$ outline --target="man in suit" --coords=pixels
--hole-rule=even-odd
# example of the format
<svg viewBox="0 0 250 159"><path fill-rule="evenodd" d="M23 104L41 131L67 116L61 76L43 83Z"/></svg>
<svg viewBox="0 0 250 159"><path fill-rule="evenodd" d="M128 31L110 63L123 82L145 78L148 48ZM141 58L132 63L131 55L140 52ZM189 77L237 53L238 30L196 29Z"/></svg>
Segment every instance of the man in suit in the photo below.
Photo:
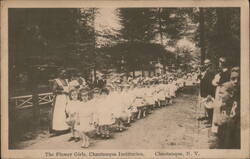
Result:
<svg viewBox="0 0 250 159"><path fill-rule="evenodd" d="M212 84L216 87L220 86L224 83L229 81L230 79L230 71L228 67L228 63L226 58L225 57L221 57L220 59L219 57L219 70L215 77L214 78L212 82Z"/></svg>
<svg viewBox="0 0 250 159"><path fill-rule="evenodd" d="M200 93L201 101L208 97L214 97L215 95L215 88L212 84L212 80L213 80L215 74L212 68L211 60L207 59L204 62L204 66L203 66L201 75L199 75L200 83ZM207 124L211 124L212 120L212 117L213 111L210 107L209 109L203 106L205 111L204 114L204 116L198 118L198 120L208 120Z"/></svg>

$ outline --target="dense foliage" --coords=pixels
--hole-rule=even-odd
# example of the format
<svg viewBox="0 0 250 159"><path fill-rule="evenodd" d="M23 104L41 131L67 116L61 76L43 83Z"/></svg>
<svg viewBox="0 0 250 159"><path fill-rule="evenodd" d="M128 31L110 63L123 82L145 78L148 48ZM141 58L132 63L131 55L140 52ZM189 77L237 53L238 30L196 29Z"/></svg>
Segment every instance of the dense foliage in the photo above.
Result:
<svg viewBox="0 0 250 159"><path fill-rule="evenodd" d="M121 59L126 60L125 65L126 71L133 71L143 69L151 69L150 62L160 59L164 65L170 65L174 64L181 65L192 65L191 60L200 56L202 61L206 58L211 58L215 64L219 56L226 56L236 64L239 64L240 54L240 8L119 8L115 10L121 26L120 30L103 30L102 32L95 30L95 18L98 13L98 8L89 8L79 9L65 8L63 9L9 9L9 67L12 81L18 80L17 76L21 73L29 73L28 78L32 76L38 79L34 72L39 72L38 75L45 81L56 76L56 70L59 68L77 68L83 72L87 78L92 70L119 69ZM184 37L195 43L201 52L194 56L193 51L188 48L180 48L176 43ZM104 45L98 44L97 37L103 37L109 42ZM176 48L174 52L167 50L168 47Z"/></svg>

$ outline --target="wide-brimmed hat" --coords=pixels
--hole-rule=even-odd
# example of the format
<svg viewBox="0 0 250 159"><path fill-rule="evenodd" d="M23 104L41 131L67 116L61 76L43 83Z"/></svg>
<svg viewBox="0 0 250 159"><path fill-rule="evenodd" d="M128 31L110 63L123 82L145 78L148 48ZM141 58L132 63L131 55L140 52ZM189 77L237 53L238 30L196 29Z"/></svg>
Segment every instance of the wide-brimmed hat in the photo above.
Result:
<svg viewBox="0 0 250 159"><path fill-rule="evenodd" d="M231 70L231 72L240 72L240 67L236 66L238 67L233 67Z"/></svg>
<svg viewBox="0 0 250 159"><path fill-rule="evenodd" d="M207 60L204 60L204 64L208 64L206 65L211 64L211 61L209 59L205 59Z"/></svg>

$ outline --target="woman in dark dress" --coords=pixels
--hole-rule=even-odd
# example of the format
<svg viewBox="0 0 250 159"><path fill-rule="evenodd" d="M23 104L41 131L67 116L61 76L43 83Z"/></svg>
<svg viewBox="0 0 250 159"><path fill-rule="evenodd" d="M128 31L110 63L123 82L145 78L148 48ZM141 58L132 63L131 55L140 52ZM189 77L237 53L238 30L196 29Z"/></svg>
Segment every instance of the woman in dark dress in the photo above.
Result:
<svg viewBox="0 0 250 159"><path fill-rule="evenodd" d="M66 115L67 117L66 109L65 109L68 102L68 98L69 86L68 81L66 78L66 71L64 70L62 70L58 78L54 80L53 87L53 92L55 95L53 103L52 111L51 124L51 132L55 134L53 135L58 135L68 130L69 128L69 127L66 123Z"/></svg>

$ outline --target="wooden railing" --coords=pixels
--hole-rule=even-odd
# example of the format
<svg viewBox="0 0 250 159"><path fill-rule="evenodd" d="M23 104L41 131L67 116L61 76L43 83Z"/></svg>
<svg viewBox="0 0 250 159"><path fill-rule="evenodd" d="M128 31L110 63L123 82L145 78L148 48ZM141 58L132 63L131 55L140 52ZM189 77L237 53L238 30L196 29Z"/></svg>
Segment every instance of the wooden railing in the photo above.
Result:
<svg viewBox="0 0 250 159"><path fill-rule="evenodd" d="M13 106L17 109L20 109L32 107L33 106L32 99L32 95L25 95L27 96L23 96L11 97L10 100L11 103L15 105ZM38 94L38 101L39 105L42 105L52 103L54 98L54 94L50 92L48 93L46 93Z"/></svg>

